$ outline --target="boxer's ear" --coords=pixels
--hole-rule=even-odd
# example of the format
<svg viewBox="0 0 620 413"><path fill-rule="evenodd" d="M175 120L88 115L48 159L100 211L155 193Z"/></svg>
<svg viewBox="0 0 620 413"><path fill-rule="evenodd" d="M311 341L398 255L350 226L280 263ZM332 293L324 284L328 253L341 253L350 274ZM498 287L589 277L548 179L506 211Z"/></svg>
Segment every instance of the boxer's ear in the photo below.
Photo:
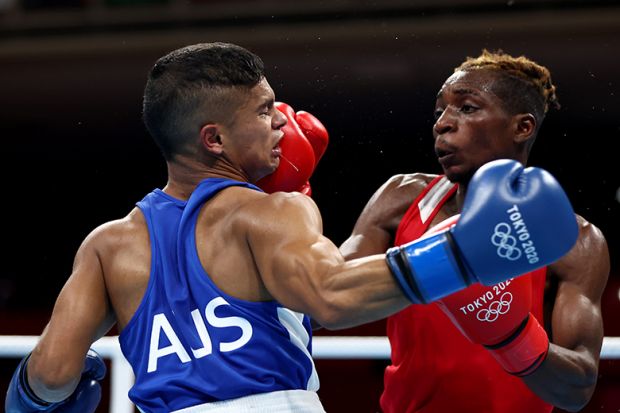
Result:
<svg viewBox="0 0 620 413"><path fill-rule="evenodd" d="M200 137L202 145L210 152L217 155L221 154L223 150L222 140L218 132L219 129L217 124L210 123L203 126L200 130Z"/></svg>
<svg viewBox="0 0 620 413"><path fill-rule="evenodd" d="M535 137L537 124L536 119L531 113L522 113L514 116L514 141L517 143L523 143Z"/></svg>

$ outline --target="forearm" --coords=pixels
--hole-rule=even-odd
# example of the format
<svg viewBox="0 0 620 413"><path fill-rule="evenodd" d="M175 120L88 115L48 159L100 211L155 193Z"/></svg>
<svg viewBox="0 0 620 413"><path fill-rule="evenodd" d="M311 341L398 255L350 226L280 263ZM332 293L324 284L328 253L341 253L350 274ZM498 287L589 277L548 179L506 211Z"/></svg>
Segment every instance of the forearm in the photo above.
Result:
<svg viewBox="0 0 620 413"><path fill-rule="evenodd" d="M80 379L83 363L75 366L65 360L58 358L50 358L35 349L29 359L27 366L27 376L29 385L36 396L45 401L50 402L56 402L64 400L73 393Z"/></svg>
<svg viewBox="0 0 620 413"><path fill-rule="evenodd" d="M355 326L382 319L407 307L410 303L405 297L390 272L382 254L369 257L353 260L331 269L323 280L321 287L324 303L320 312L322 317L321 324L328 329L341 329Z"/></svg>
<svg viewBox="0 0 620 413"><path fill-rule="evenodd" d="M43 331L37 344L28 359L27 370L28 383L36 396L48 402L56 402L64 400L73 393L80 380L82 371L84 367L84 355L89 350L90 340L72 340L61 326L61 321L67 322L67 317L59 318L64 311L55 309L50 322Z"/></svg>
<svg viewBox="0 0 620 413"><path fill-rule="evenodd" d="M364 229L361 233L354 233L340 245L339 250L346 261L379 254L383 254L389 248L394 245L391 233L379 226L372 226L374 227Z"/></svg>
<svg viewBox="0 0 620 413"><path fill-rule="evenodd" d="M569 350L554 344L550 344L549 352L546 359L538 369L530 375L522 378L526 385L542 399L555 406L568 411L577 411L584 407L590 399L595 388L598 372L597 362L584 349L584 352Z"/></svg>
<svg viewBox="0 0 620 413"><path fill-rule="evenodd" d="M54 403L62 401L69 397L75 389L79 381L80 377L79 376L75 379L59 387L51 386L38 379L29 378L29 384L34 394L43 401L50 403Z"/></svg>

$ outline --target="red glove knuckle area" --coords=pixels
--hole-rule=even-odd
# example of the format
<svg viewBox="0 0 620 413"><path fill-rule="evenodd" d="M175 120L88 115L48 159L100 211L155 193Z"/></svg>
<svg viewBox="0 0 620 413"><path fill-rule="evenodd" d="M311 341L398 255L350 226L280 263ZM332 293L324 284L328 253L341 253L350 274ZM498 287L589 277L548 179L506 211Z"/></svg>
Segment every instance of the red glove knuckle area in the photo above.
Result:
<svg viewBox="0 0 620 413"><path fill-rule="evenodd" d="M295 112L291 106L282 102L276 102L275 107L287 117L287 124L281 128L284 135L280 143L280 162L278 168L271 174L259 180L256 185L269 194L280 191L288 192L297 191L311 196L311 190L309 180L325 151L329 141L329 135L324 125L313 115L305 111Z"/></svg>

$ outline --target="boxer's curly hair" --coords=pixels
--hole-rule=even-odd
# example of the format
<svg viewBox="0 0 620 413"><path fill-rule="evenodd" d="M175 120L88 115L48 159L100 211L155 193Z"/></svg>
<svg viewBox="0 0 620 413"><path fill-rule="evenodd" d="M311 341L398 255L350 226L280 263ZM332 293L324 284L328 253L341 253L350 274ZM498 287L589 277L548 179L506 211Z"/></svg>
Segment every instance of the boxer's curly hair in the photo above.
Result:
<svg viewBox="0 0 620 413"><path fill-rule="evenodd" d="M486 69L495 71L499 74L498 81L493 86L493 91L504 103L504 109L511 113L531 113L535 116L538 128L550 108L559 109L560 105L556 93L556 87L553 83L549 69L535 62L524 56L515 57L505 53L501 50L493 52L484 49L479 57L469 57L459 66L454 71L467 71L479 69Z"/></svg>
<svg viewBox="0 0 620 413"><path fill-rule="evenodd" d="M240 46L227 43L215 42L191 45L173 51L157 60L149 73L143 97L143 120L146 127L160 149L166 160L172 160L176 154L195 154L195 146L200 129L205 123L229 121L225 117L230 115L230 108L239 103L239 97L233 92L248 90L257 85L264 77L264 65L260 57Z"/></svg>

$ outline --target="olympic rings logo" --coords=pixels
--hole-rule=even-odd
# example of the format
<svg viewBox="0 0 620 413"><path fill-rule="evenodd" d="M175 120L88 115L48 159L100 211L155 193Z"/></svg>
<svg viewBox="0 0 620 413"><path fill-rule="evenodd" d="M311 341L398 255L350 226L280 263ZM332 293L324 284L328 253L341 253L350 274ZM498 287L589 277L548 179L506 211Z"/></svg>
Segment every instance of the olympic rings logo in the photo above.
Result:
<svg viewBox="0 0 620 413"><path fill-rule="evenodd" d="M506 223L500 223L495 226L491 241L494 245L498 247L497 252L498 256L505 258L511 261L517 260L522 254L521 250L517 246L517 239L511 235L511 227Z"/></svg>
<svg viewBox="0 0 620 413"><path fill-rule="evenodd" d="M499 316L507 313L510 309L510 305L512 301L513 297L510 292L505 292L498 301L494 301L489 305L488 309L484 309L480 310L477 314L477 320L485 322L493 322L497 320Z"/></svg>

